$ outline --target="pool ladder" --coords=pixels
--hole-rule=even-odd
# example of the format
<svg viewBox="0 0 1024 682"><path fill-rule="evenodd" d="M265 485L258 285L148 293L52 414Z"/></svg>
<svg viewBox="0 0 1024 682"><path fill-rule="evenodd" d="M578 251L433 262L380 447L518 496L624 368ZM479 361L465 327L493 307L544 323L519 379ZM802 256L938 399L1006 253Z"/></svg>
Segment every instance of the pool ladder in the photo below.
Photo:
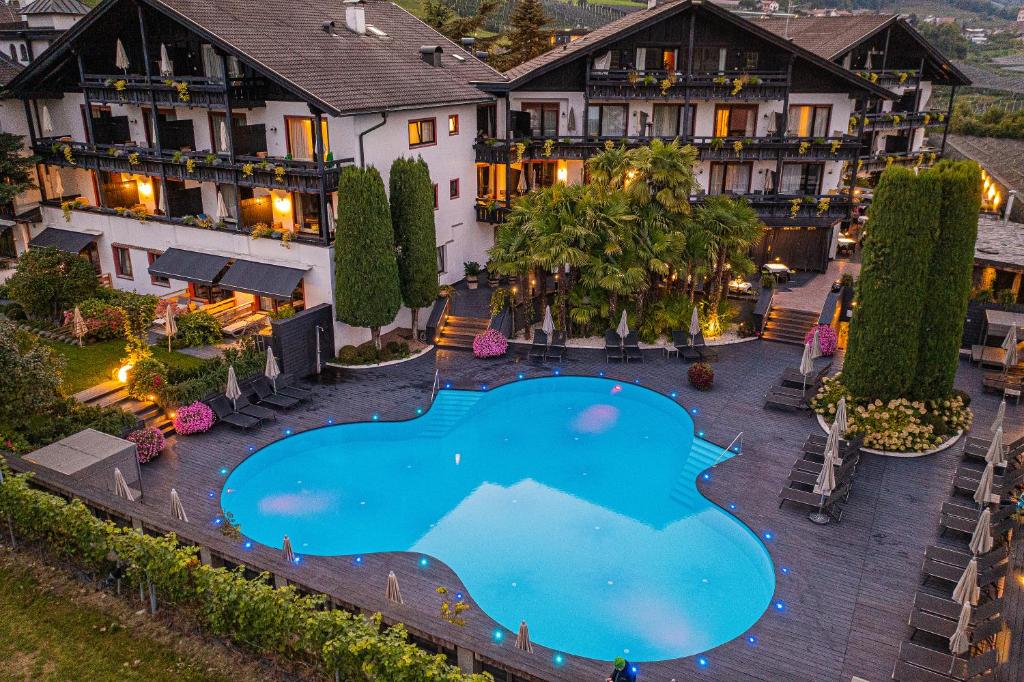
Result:
<svg viewBox="0 0 1024 682"><path fill-rule="evenodd" d="M741 454L743 446L742 443L744 432L740 431L737 435L723 451L712 465L712 467L717 466L722 460L727 453L731 452L736 455ZM732 449L738 444L738 448L735 450Z"/></svg>
<svg viewBox="0 0 1024 682"><path fill-rule="evenodd" d="M432 404L437 392L438 392L440 386L439 373L439 369L435 369L435 374L432 385L431 395L430 400L430 404Z"/></svg>

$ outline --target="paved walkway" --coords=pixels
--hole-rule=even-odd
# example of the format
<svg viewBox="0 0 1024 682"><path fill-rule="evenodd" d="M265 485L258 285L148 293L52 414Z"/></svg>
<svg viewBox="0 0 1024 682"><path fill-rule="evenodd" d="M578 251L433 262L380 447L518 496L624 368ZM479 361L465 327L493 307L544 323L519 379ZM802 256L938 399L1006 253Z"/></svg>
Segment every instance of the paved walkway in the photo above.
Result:
<svg viewBox="0 0 1024 682"><path fill-rule="evenodd" d="M769 609L750 631L757 639L755 647L740 637L707 653L708 668L700 668L692 658L643 664L641 681L682 680L849 681L853 675L875 682L889 679L917 587L925 549L937 536L938 513L959 456L959 446L934 457L912 460L864 457L842 524L820 527L809 523L803 510L777 507L777 496L807 434L818 428L809 414L765 411L762 396L785 367L799 364L800 348L757 341L721 348L713 390L703 394L687 386L684 364L651 352L645 365L606 365L600 351L573 350L560 370L564 374L595 375L599 370L620 381L635 381L662 392L678 391L680 404L697 410L696 427L724 447L741 430L744 434L744 453L717 466L710 481L700 483L704 494L720 505L737 504L736 514L757 533L772 532L769 547L778 572L776 597L785 607ZM221 425L206 434L178 439L171 452L142 468L147 504L162 512L168 508L170 487L178 488L193 524L210 524L219 513L218 492L225 478L218 471L234 469L254 449L280 438L284 428L302 431L334 422L365 421L376 412L382 420L408 419L428 403L435 368L458 389L514 382L517 374L549 377L553 368L527 364L524 350L515 350L503 360L478 360L468 353L438 351L402 364L374 370L344 371L313 386L314 396L307 406L281 416L280 422L245 435ZM492 660L509 664L542 680L604 680L609 664L569 656L562 667L552 666L552 651L538 645L533 655L491 641L495 623L474 604L464 628L449 627L438 620L435 586L465 587L440 560L423 569L415 565L416 556L404 553L369 554L358 567L344 557L307 557L300 568L302 584L343 596L349 601L466 647ZM988 425L998 401L980 392L980 371L963 363L957 385L973 394L978 424ZM216 549L241 561L253 560L288 575L279 551L259 546L248 553L226 537ZM406 605L398 608L384 600L387 571L398 573ZM1011 406L1008 416L1012 439L1022 430L1022 408ZM496 557L509 548L494 548ZM526 412L509 418L529 418Z"/></svg>
<svg viewBox="0 0 1024 682"><path fill-rule="evenodd" d="M802 282L798 279L794 285L780 285L773 297L773 303L775 307L820 313L833 284L844 274L850 274L855 278L859 276L860 265L859 256L856 261L852 259L832 260L826 272L813 275L809 280Z"/></svg>

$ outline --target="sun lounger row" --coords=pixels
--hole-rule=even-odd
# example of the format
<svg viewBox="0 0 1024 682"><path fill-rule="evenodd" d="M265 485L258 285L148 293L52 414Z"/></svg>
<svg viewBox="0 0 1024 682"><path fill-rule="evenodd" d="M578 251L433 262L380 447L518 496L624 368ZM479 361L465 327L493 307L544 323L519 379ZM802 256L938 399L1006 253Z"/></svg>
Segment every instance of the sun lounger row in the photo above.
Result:
<svg viewBox="0 0 1024 682"><path fill-rule="evenodd" d="M789 368L785 369L777 385L770 388L765 397L765 407L790 410L803 409L809 409L811 401L831 367L831 362L807 375L801 374L798 368Z"/></svg>
<svg viewBox="0 0 1024 682"><path fill-rule="evenodd" d="M559 361L564 360L566 353L566 334L563 332L553 332L550 342L546 333L540 329L535 329L532 344L529 351L528 359L539 362L543 362L548 359L553 359Z"/></svg>
<svg viewBox="0 0 1024 682"><path fill-rule="evenodd" d="M264 376L256 379L247 390L243 390L243 395L233 401L222 394L209 401L209 405L217 417L219 421L244 429L260 426L264 421L277 419L277 410L290 409L311 396L311 392L294 384L291 375L282 374L276 379L274 387Z"/></svg>
<svg viewBox="0 0 1024 682"><path fill-rule="evenodd" d="M687 331L681 330L675 330L671 332L673 346L677 351L679 359L683 361L703 361L717 358L717 354L706 344L702 331L691 337Z"/></svg>
<svg viewBox="0 0 1024 682"><path fill-rule="evenodd" d="M605 342L606 360L609 362L613 361L628 362L632 360L638 360L644 363L644 357L639 345L638 337L635 331L628 333L624 339L614 330L609 329L605 333Z"/></svg>
<svg viewBox="0 0 1024 682"><path fill-rule="evenodd" d="M825 442L813 433L805 442L802 455L795 463L787 480L786 486L779 494L779 508L787 502L807 508L813 509L837 522L841 520L843 512L842 505L847 501L860 455L859 447L853 441L840 441L840 461L834 465L835 485L831 493L824 495L814 492L823 467Z"/></svg>

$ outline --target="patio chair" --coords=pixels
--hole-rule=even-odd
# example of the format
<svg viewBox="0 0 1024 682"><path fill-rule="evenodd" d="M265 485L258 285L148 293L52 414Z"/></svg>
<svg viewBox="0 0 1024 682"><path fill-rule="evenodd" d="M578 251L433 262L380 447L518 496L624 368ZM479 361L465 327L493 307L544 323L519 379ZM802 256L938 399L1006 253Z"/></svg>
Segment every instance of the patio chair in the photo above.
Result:
<svg viewBox="0 0 1024 682"><path fill-rule="evenodd" d="M779 493L779 509L787 502L814 509L820 508L836 522L841 521L843 511L839 501L847 497L850 483L847 479L843 484L838 484L831 494L822 501L822 496L801 484L790 484Z"/></svg>
<svg viewBox="0 0 1024 682"><path fill-rule="evenodd" d="M611 360L624 361L625 357L622 347L622 339L615 330L608 329L604 334L605 341L606 361L610 362Z"/></svg>
<svg viewBox="0 0 1024 682"><path fill-rule="evenodd" d="M992 679L992 672L998 664L995 649L990 649L982 653L970 653L954 657L948 652L948 642L945 648L941 648L941 643L934 648L911 642L902 642L893 675L893 679L903 682L947 682L951 680L963 681L970 678L979 682Z"/></svg>
<svg viewBox="0 0 1024 682"><path fill-rule="evenodd" d="M801 394L795 395L784 387L772 387L765 396L765 408L785 409L786 410L808 409L809 406L805 394Z"/></svg>
<svg viewBox="0 0 1024 682"><path fill-rule="evenodd" d="M558 360L559 362L563 361L566 354L566 334L557 330L553 335L551 342L545 355L545 358Z"/></svg>
<svg viewBox="0 0 1024 682"><path fill-rule="evenodd" d="M685 358L687 349L690 348L689 337L686 331L680 330L674 330L671 332L672 344L677 351L677 355L681 360Z"/></svg>
<svg viewBox="0 0 1024 682"><path fill-rule="evenodd" d="M287 373L281 373L274 382L278 393L286 396L295 398L301 401L305 400L312 396L312 391L300 387L294 384L294 380L291 374Z"/></svg>
<svg viewBox="0 0 1024 682"><path fill-rule="evenodd" d="M961 604L951 598L934 593L923 588L916 595L913 610L936 615L945 618L954 620L958 619L961 608ZM1003 597L986 600L982 599L972 610L971 624L975 624L983 622L1001 615L1003 607ZM949 590L950 596L953 590Z"/></svg>
<svg viewBox="0 0 1024 682"><path fill-rule="evenodd" d="M798 368L786 368L783 373L780 382L781 386L788 386L801 388L805 386L817 388L830 369L832 364L831 361L814 372L813 371L805 377Z"/></svg>
<svg viewBox="0 0 1024 682"><path fill-rule="evenodd" d="M238 428L247 429L261 424L261 419L248 415L236 412L226 397L222 396L218 396L209 402L209 405L216 415L219 421L222 421Z"/></svg>
<svg viewBox="0 0 1024 682"><path fill-rule="evenodd" d="M272 419L277 420L277 413L266 407L252 404L244 394L234 401L235 411L259 419Z"/></svg>
<svg viewBox="0 0 1024 682"><path fill-rule="evenodd" d="M624 351L626 361L639 359L643 364L644 360L644 357L639 345L638 337L636 332L630 332L626 337L623 344L623 353Z"/></svg>
<svg viewBox="0 0 1024 682"><path fill-rule="evenodd" d="M693 342L694 347L701 357L702 360L717 360L717 352L706 344L702 330L696 336Z"/></svg>
<svg viewBox="0 0 1024 682"><path fill-rule="evenodd" d="M529 351L528 359L543 362L547 351L548 340L547 335L542 329L535 329L534 332L532 344Z"/></svg>
<svg viewBox="0 0 1024 682"><path fill-rule="evenodd" d="M259 404L265 404L275 408L286 409L290 409L299 404L299 399L281 394L274 393L269 381L265 377L261 377L253 383L253 388Z"/></svg>

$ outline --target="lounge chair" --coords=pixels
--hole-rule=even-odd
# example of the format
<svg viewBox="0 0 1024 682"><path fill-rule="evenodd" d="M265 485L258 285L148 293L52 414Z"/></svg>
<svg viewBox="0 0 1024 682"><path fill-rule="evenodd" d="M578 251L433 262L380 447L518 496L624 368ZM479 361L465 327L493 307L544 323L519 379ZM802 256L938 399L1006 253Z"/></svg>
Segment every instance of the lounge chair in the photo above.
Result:
<svg viewBox="0 0 1024 682"><path fill-rule="evenodd" d="M909 620L910 627L917 631L946 639L950 638L956 630L958 616L951 618L944 617L924 610L914 610ZM1002 629L1003 619L998 616L996 618L984 621L978 622L969 629L970 639L972 644L992 638Z"/></svg>
<svg viewBox="0 0 1024 682"><path fill-rule="evenodd" d="M630 332L626 337L623 344L623 353L624 351L626 361L639 359L642 364L644 361L644 357L639 345L638 338L636 332Z"/></svg>
<svg viewBox="0 0 1024 682"><path fill-rule="evenodd" d="M244 394L234 401L235 411L259 419L277 419L277 413L266 407L252 404Z"/></svg>
<svg viewBox="0 0 1024 682"><path fill-rule="evenodd" d="M688 350L692 350L687 332L680 330L673 330L671 333L673 346L677 351L677 355L680 360L685 359Z"/></svg>
<svg viewBox="0 0 1024 682"><path fill-rule="evenodd" d="M794 395L783 387L772 387L765 396L765 408L771 407L778 409L796 410L797 409L806 409L809 407L808 402L803 395Z"/></svg>
<svg viewBox="0 0 1024 682"><path fill-rule="evenodd" d="M253 388L258 399L257 403L266 405L274 408L289 409L298 405L299 399L281 394L274 393L269 381L265 377L261 377L253 383Z"/></svg>
<svg viewBox="0 0 1024 682"><path fill-rule="evenodd" d="M695 349L700 355L703 360L713 360L717 359L717 353L710 347L706 343L701 330L693 340L693 345Z"/></svg>
<svg viewBox="0 0 1024 682"><path fill-rule="evenodd" d="M991 443L991 439L969 436L966 441L964 452L965 459L983 460ZM1024 435L1005 445L1007 450L1007 460L1019 459L1021 454L1024 454Z"/></svg>
<svg viewBox="0 0 1024 682"><path fill-rule="evenodd" d="M622 342L621 338L615 330L606 330L605 335L605 339L606 361L610 362L611 360L624 361L625 357L622 347Z"/></svg>
<svg viewBox="0 0 1024 682"><path fill-rule="evenodd" d="M902 642L893 675L893 679L903 682L945 682L970 679L980 682L993 679L992 672L998 664L996 650L991 648L983 653L962 655L954 657L948 652L948 642L945 649L927 647L913 642Z"/></svg>
<svg viewBox="0 0 1024 682"><path fill-rule="evenodd" d="M937 615L945 618L954 620L958 619L961 608L961 604L953 599L930 592L921 589L915 597L914 610ZM1003 607L1003 599L999 598L982 600L972 609L971 623L975 624L983 622L1001 615Z"/></svg>
<svg viewBox="0 0 1024 682"><path fill-rule="evenodd" d="M277 377L275 382L276 392L291 397L295 398L301 401L307 399L313 395L310 390L299 387L295 385L292 375L287 373L283 373Z"/></svg>
<svg viewBox="0 0 1024 682"><path fill-rule="evenodd" d="M856 457L847 457L842 460L841 464L834 465L837 484L842 481L853 476L855 472L858 461ZM822 469L823 463L811 461L806 459L798 459L794 465L792 472L803 472L816 478ZM815 480L811 480L812 485Z"/></svg>
<svg viewBox="0 0 1024 682"><path fill-rule="evenodd" d="M964 568L939 562L933 559L926 558L922 567L922 573L926 580L937 580L957 584L964 572ZM979 567L978 576L978 587L984 588L995 583L1007 575L1007 565L998 565L984 570Z"/></svg>
<svg viewBox="0 0 1024 682"><path fill-rule="evenodd" d="M822 495L807 489L803 486L797 487L793 485L787 486L779 495L779 507L788 502L814 509L820 508L833 519L837 522L841 521L843 511L839 502L847 497L850 481L840 484L822 503Z"/></svg>
<svg viewBox="0 0 1024 682"><path fill-rule="evenodd" d="M961 550L939 545L932 545L926 551L926 559L930 559L939 563L945 563L965 570L972 559L977 559L979 571L984 571L1001 564L1008 560L1008 550L1005 545L991 550L985 554L975 557L969 549Z"/></svg>
<svg viewBox="0 0 1024 682"><path fill-rule="evenodd" d="M785 369L781 378L780 382L782 386L789 386L801 388L806 387L817 387L828 373L831 368L831 361L817 370L810 373L806 376L806 382L804 375L800 373L799 368L789 368Z"/></svg>
<svg viewBox="0 0 1024 682"><path fill-rule="evenodd" d="M543 362L547 351L548 339L546 333L540 329L535 329L534 332L532 344L529 351L528 359Z"/></svg>
<svg viewBox="0 0 1024 682"><path fill-rule="evenodd" d="M227 398L223 396L218 396L209 402L209 405L213 410L219 420L242 429L247 429L261 424L261 420L255 417L237 412L233 408Z"/></svg>
<svg viewBox="0 0 1024 682"><path fill-rule="evenodd" d="M948 531L954 531L958 533L970 535L974 532L977 524L977 517L970 518L960 513L949 510L944 506L940 518L940 529L943 536ZM1016 523L1012 518L1008 517L998 521L993 518L990 531L997 544L1004 535L1015 527Z"/></svg>
<svg viewBox="0 0 1024 682"><path fill-rule="evenodd" d="M566 333L557 331L553 333L551 342L548 347L545 358L558 360L560 362L565 359L566 349Z"/></svg>

